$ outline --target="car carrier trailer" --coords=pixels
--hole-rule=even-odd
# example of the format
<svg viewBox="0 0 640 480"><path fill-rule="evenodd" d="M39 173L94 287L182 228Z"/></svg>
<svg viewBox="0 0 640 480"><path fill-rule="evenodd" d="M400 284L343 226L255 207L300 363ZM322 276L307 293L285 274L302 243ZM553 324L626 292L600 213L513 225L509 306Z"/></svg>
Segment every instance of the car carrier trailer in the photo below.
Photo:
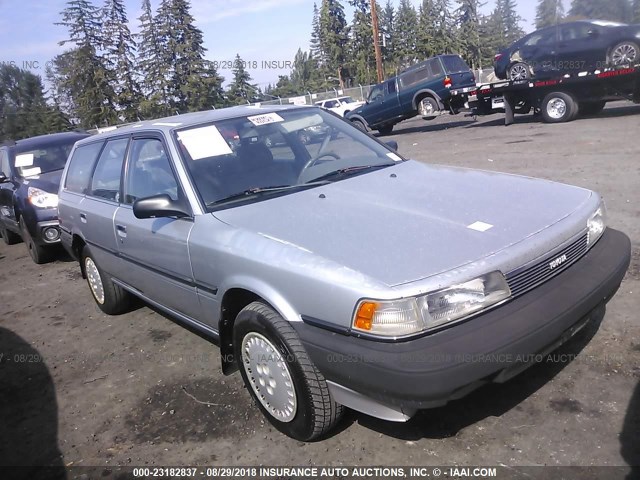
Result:
<svg viewBox="0 0 640 480"><path fill-rule="evenodd" d="M628 68L615 68L570 74L548 79L540 80L533 79L517 81L509 81L480 85L476 91L469 94L469 106L474 116L488 115L505 112L505 125L513 125L515 114L540 113L546 123L558 123L571 121L579 114L589 115L599 113L609 101L628 99L640 104L640 65Z"/></svg>

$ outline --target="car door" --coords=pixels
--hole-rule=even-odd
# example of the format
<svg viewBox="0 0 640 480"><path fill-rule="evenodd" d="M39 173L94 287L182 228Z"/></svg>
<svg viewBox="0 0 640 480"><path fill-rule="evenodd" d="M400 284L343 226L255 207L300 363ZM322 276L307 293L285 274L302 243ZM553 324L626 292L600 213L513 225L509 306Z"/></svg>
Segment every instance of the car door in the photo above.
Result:
<svg viewBox="0 0 640 480"><path fill-rule="evenodd" d="M119 207L121 179L129 138L125 136L78 147L74 152L71 162L74 167L82 170L80 174L68 175L64 190L71 192L76 191L83 193L76 201L73 194L65 195L65 203L58 208L68 209L62 212L62 217L71 219L71 223L76 225L92 252L94 259L101 269L113 276L118 277L125 271L119 258L116 238L113 232L113 219ZM84 173L90 166L92 173L85 185ZM68 227L63 222L63 228Z"/></svg>
<svg viewBox="0 0 640 480"><path fill-rule="evenodd" d="M6 148L2 148L0 151L0 171L5 178L0 184L0 221L5 228L9 228L11 230L16 230L17 226L13 204L13 195L16 187L13 181L12 171L10 166L9 157L10 151Z"/></svg>
<svg viewBox="0 0 640 480"><path fill-rule="evenodd" d="M545 73L554 72L556 69L555 64L557 56L558 32L557 26L552 26L533 33L523 41L519 48L519 55L524 62L531 66L534 72L538 76Z"/></svg>
<svg viewBox="0 0 640 480"><path fill-rule="evenodd" d="M559 71L565 73L575 73L592 69L599 68L603 65L606 59L607 46L607 38L603 33L601 27L589 23L584 22L572 24L561 25L559 29L559 37L557 57L557 66Z"/></svg>
<svg viewBox="0 0 640 480"><path fill-rule="evenodd" d="M197 319L201 313L189 256L188 241L193 225L193 218L161 218L139 219L134 216L133 204L136 200L160 194L167 194L175 200L183 198L184 194L175 174L164 139L157 133L134 136L130 146L124 182L122 203L115 216L112 234L117 238L118 250L127 270L122 280L143 294L147 298L186 316Z"/></svg>
<svg viewBox="0 0 640 480"><path fill-rule="evenodd" d="M364 110L365 120L371 125L378 124L383 115L384 105L384 87L383 83L378 85L374 86L370 92L366 106Z"/></svg>

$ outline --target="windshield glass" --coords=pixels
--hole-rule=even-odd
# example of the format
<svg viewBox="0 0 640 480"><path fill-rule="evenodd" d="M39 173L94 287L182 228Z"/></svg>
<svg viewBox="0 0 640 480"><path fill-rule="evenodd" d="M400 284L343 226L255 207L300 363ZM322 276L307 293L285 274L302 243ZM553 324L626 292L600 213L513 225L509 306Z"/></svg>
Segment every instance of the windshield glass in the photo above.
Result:
<svg viewBox="0 0 640 480"><path fill-rule="evenodd" d="M255 201L301 190L323 183L339 181L351 175L362 174L403 160L400 156L343 120L316 108L309 108L263 113L256 111L256 115L230 119L177 131L175 137L178 148L193 179L200 196L209 209L215 209L242 201ZM237 132L237 137L232 137L224 132Z"/></svg>
<svg viewBox="0 0 640 480"><path fill-rule="evenodd" d="M49 145L45 144L36 149L30 148L21 148L17 146L14 164L17 174L22 177L32 176L63 169L64 168L69 154L74 144L79 139L75 138L61 142L53 143Z"/></svg>
<svg viewBox="0 0 640 480"><path fill-rule="evenodd" d="M356 101L351 97L342 97L339 99L342 103L347 104L355 103Z"/></svg>

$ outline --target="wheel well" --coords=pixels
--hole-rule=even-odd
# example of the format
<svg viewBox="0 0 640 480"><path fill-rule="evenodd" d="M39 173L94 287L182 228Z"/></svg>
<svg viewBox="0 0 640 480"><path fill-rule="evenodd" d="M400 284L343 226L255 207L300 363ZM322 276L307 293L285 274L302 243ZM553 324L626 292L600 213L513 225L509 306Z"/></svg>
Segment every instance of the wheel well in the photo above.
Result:
<svg viewBox="0 0 640 480"><path fill-rule="evenodd" d="M73 235L72 246L72 250L76 257L79 263L81 271L82 278L86 278L86 275L81 257L83 248L86 244L84 240L78 235Z"/></svg>
<svg viewBox="0 0 640 480"><path fill-rule="evenodd" d="M233 354L233 329L236 317L242 309L251 303L257 300L263 300L259 296L252 292L241 288L235 288L227 291L222 299L221 312L221 317L219 322L220 350L222 362L222 368L223 374L228 375L234 372L238 369L238 364Z"/></svg>

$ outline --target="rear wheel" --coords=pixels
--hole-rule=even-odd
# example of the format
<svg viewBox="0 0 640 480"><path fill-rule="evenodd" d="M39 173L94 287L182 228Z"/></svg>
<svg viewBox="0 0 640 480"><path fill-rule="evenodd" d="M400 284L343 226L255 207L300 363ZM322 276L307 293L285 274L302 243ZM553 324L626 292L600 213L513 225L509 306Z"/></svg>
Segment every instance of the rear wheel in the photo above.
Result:
<svg viewBox="0 0 640 480"><path fill-rule="evenodd" d="M548 123L558 123L567 122L575 118L578 112L578 106L573 96L564 92L550 92L544 99L541 107L541 111L544 121Z"/></svg>
<svg viewBox="0 0 640 480"><path fill-rule="evenodd" d="M579 111L580 115L595 115L601 112L604 108L607 102L605 101L600 101L596 102L579 102Z"/></svg>
<svg viewBox="0 0 640 480"><path fill-rule="evenodd" d="M418 110L420 115L424 118L435 118L440 109L436 100L432 97L426 97L421 99L418 105Z"/></svg>
<svg viewBox="0 0 640 480"><path fill-rule="evenodd" d="M234 327L234 354L240 365L241 374L249 392L262 412L277 429L290 437L303 441L314 440L324 435L332 429L342 416L344 407L336 403L331 396L325 379L310 360L293 327L270 307L261 302L252 302L238 314Z"/></svg>
<svg viewBox="0 0 640 480"><path fill-rule="evenodd" d="M4 243L8 245L12 245L21 242L21 237L13 232L9 231L4 225L0 219L0 235L2 236Z"/></svg>
<svg viewBox="0 0 640 480"><path fill-rule="evenodd" d="M514 81L520 81L527 80L531 78L531 71L529 66L525 63L521 62L517 62L510 66L507 73L509 80Z"/></svg>
<svg viewBox="0 0 640 480"><path fill-rule="evenodd" d="M33 261L37 264L42 264L51 261L52 257L52 253L50 248L38 245L29 232L24 220L21 218L19 222L22 238Z"/></svg>
<svg viewBox="0 0 640 480"><path fill-rule="evenodd" d="M624 41L615 45L611 50L609 57L609 65L614 67L623 66L633 66L640 63L640 48L636 42L630 41Z"/></svg>
<svg viewBox="0 0 640 480"><path fill-rule="evenodd" d="M113 315L123 313L128 310L131 303L131 294L114 283L97 265L88 247L84 246L82 253L82 267L92 294L99 308L106 314Z"/></svg>

